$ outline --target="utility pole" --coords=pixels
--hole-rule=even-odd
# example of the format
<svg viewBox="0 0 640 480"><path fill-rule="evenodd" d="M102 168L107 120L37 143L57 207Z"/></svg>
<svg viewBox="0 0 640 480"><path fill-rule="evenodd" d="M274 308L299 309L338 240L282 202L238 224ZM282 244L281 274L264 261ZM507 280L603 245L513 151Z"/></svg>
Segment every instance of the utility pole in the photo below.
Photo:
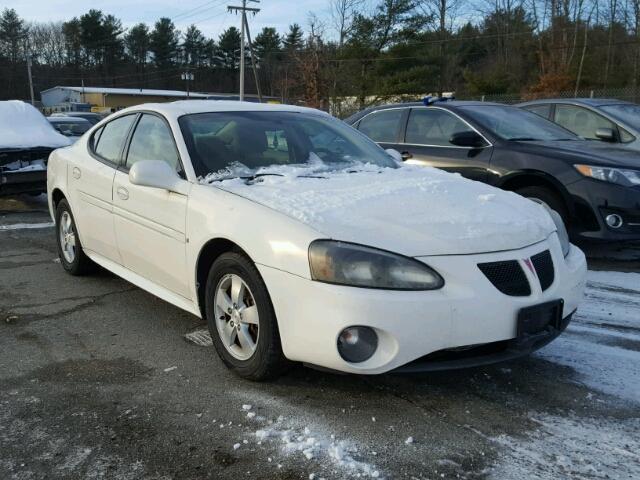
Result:
<svg viewBox="0 0 640 480"><path fill-rule="evenodd" d="M240 76L239 97L240 101L244 101L244 88L245 66L245 26L249 26L246 19L246 11L250 12L254 15L258 13L261 9L255 8L247 7L247 2L259 3L259 0L242 0L242 6L227 6L229 12L241 13L241 37L240 60Z"/></svg>
<svg viewBox="0 0 640 480"><path fill-rule="evenodd" d="M34 90L33 86L32 71L32 60L30 51L27 55L27 67L29 84L30 90L30 94L31 104L34 105L35 103Z"/></svg>

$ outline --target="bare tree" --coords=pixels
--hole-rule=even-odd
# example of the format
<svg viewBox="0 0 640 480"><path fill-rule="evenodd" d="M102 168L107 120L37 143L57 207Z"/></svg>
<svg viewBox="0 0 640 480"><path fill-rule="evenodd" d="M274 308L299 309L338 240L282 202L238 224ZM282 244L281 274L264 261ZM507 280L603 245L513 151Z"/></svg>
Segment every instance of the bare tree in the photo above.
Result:
<svg viewBox="0 0 640 480"><path fill-rule="evenodd" d="M346 39L352 30L354 20L359 8L363 6L366 0L330 0L330 10L332 25L337 35L339 48L343 46Z"/></svg>
<svg viewBox="0 0 640 480"><path fill-rule="evenodd" d="M444 92L446 83L448 79L447 71L448 67L448 57L446 53L446 44L460 7L465 3L461 0L421 0L418 4L423 13L429 18L433 18L437 29L439 40L439 57L440 69L438 85L439 95L442 96Z"/></svg>
<svg viewBox="0 0 640 480"><path fill-rule="evenodd" d="M611 61L613 41L613 33L618 11L619 0L609 0L608 4L609 32L608 37L607 52L605 66L604 76L603 87L606 88L608 83Z"/></svg>

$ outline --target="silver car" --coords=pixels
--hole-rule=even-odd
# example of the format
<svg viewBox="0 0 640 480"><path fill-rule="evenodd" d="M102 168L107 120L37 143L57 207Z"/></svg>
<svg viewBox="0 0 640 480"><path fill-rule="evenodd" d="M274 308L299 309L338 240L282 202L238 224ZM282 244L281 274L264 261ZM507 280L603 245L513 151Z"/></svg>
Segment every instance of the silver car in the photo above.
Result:
<svg viewBox="0 0 640 480"><path fill-rule="evenodd" d="M521 103L515 106L523 108L550 120L586 139L603 141L616 144L616 146L640 151L640 105L634 103L613 99L579 98L577 99L549 99L537 100Z"/></svg>

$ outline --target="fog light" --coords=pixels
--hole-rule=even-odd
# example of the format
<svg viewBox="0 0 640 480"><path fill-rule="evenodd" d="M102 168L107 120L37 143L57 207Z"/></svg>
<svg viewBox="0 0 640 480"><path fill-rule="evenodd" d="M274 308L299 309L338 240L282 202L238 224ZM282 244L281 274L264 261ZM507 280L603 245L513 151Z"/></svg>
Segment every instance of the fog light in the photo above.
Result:
<svg viewBox="0 0 640 480"><path fill-rule="evenodd" d="M376 333L372 328L361 326L353 326L343 330L339 336L337 344L339 353L344 360L353 363L358 363L363 362L371 357L376 351L378 343L378 338Z"/></svg>
<svg viewBox="0 0 640 480"><path fill-rule="evenodd" d="M624 222L621 216L617 214L610 214L606 216L605 220L608 226L615 229L622 227Z"/></svg>

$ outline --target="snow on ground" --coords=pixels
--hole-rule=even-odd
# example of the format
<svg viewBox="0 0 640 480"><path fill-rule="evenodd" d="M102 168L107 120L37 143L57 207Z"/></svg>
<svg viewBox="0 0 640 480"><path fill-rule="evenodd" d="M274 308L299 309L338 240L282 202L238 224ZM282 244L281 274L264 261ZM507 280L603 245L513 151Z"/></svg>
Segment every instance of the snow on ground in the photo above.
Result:
<svg viewBox="0 0 640 480"><path fill-rule="evenodd" d="M535 355L551 362L571 367L578 375L576 380L590 388L612 396L636 409L640 401L640 273L589 271L585 298L572 323L564 334ZM564 416L534 413L531 417L539 426L523 438L505 436L490 439L501 447L501 453L491 475L494 479L523 478L523 472L527 472L525 478L550 480L561 478L596 479L623 479L640 478L640 416L625 419L580 417L569 413Z"/></svg>
<svg viewBox="0 0 640 480"><path fill-rule="evenodd" d="M580 418L543 415L535 415L531 418L540 426L528 438L522 439L505 436L491 439L502 448L503 452L498 466L493 469L491 477L498 480L519 478L552 480L564 478L585 479L627 479L640 478L640 419L632 419L625 422L603 418Z"/></svg>
<svg viewBox="0 0 640 480"><path fill-rule="evenodd" d="M31 229L35 229L50 228L54 226L54 222L43 222L41 223L21 223L4 225L0 225L0 231L16 230Z"/></svg>
<svg viewBox="0 0 640 480"><path fill-rule="evenodd" d="M357 444L347 439L337 438L336 435L327 433L324 428L296 419L281 416L274 420L266 420L263 416L251 417L261 426L255 431L253 443L275 446L283 457L290 457L294 460L305 462L312 462L337 473L333 478L355 477L360 478L383 478L382 472L373 465L363 460L363 454ZM283 460L279 456L278 461ZM235 444L232 448L237 449Z"/></svg>
<svg viewBox="0 0 640 480"><path fill-rule="evenodd" d="M614 396L624 400L640 404L640 273L589 271L585 297L567 331L552 343L540 351L536 355L552 362L571 367L579 374L578 380L591 388Z"/></svg>

